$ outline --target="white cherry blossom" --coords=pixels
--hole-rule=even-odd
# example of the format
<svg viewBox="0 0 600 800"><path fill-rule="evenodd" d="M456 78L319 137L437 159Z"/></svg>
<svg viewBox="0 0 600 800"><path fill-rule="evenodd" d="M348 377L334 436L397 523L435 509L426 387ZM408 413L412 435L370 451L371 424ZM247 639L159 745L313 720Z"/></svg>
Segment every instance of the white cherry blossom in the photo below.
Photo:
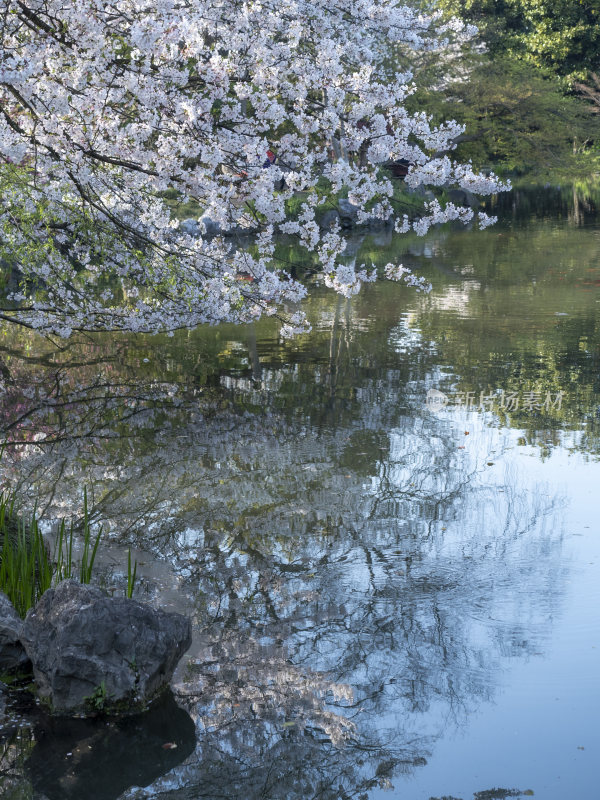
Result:
<svg viewBox="0 0 600 800"><path fill-rule="evenodd" d="M470 165L456 164L450 157L462 128L453 122L435 126L424 113L409 114L403 103L413 90L411 75L394 66L394 52L436 48L474 32L390 0L341 0L337 4L316 0L211 0L143 2L139 0L5 0L0 17L0 256L20 282L0 314L36 329L65 336L77 329L168 330L224 321L244 322L275 313L284 321L284 336L304 329L306 322L296 306L306 291L276 260L275 241L280 233L292 233L319 258L327 284L347 297L374 275L344 262L344 239L338 230L322 230L318 223L318 205L344 191L357 207L359 222L373 216L394 221L393 184L382 165L402 158L410 162L407 185L457 186L482 195L503 188L495 176L478 175ZM472 212L437 203L412 228L419 233L448 219L470 220ZM180 228L173 209L188 204L199 219L198 237ZM249 229L259 236L251 247L235 237ZM219 225L223 236L210 236L207 220ZM410 229L407 218L395 222L398 232ZM480 227L492 220L479 214Z"/></svg>

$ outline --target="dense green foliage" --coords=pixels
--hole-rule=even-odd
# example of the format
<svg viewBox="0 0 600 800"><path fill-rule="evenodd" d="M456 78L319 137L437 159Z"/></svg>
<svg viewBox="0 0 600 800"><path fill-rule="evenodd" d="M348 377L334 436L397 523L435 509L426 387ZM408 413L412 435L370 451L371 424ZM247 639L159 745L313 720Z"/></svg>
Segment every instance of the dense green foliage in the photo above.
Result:
<svg viewBox="0 0 600 800"><path fill-rule="evenodd" d="M465 124L466 132L459 140L456 156L460 159L471 159L477 167L488 167L531 183L572 183L600 172L600 120L590 112L600 107L600 82L595 86L599 61L600 29L597 18L600 10L600 0L589 2L532 0L437 0L435 7L478 27L479 33L471 43L452 59L420 64L417 79L419 90L413 99L414 107L423 107L438 120L452 117Z"/></svg>
<svg viewBox="0 0 600 800"><path fill-rule="evenodd" d="M590 146L598 132L598 121L589 114L582 101L564 93L558 83L530 65L503 55L490 60L486 55L474 55L467 80L460 76L450 79L443 92L432 89L420 90L415 100L437 119L446 118L450 115L465 125L466 132L459 142L456 153L459 159L472 159L477 166L490 166L505 173L528 176L532 180L541 181L571 182L578 175L589 175L593 168Z"/></svg>
<svg viewBox="0 0 600 800"><path fill-rule="evenodd" d="M589 72L598 70L600 62L600 0L439 0L438 7L477 25L493 56L507 53L524 59L540 68L547 68L569 81L586 79Z"/></svg>

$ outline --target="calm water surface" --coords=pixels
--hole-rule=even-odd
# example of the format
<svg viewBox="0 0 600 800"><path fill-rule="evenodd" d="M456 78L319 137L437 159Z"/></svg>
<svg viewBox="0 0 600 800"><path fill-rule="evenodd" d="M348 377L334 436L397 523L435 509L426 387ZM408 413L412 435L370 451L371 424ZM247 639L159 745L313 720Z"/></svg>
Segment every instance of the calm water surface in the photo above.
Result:
<svg viewBox="0 0 600 800"><path fill-rule="evenodd" d="M194 615L194 644L177 673L173 697L166 697L144 717L121 721L49 721L24 703L8 704L1 722L5 797L191 800L195 798L333 800L535 797L544 800L599 798L597 763L600 756L600 228L584 215L548 213L543 205L526 223L509 208L504 223L481 233L440 229L423 239L378 234L351 242L349 258L404 261L434 283L430 296L381 282L347 303L315 285L307 307L314 332L291 342L279 341L276 325L206 328L173 337L93 337L55 345L6 328L0 337L1 429L9 445L1 463L6 479L41 505L48 519L81 507L82 488L87 485L95 519L106 527L103 563L97 578L111 591L122 592L124 554L131 545L140 563L137 596ZM290 261L297 257L292 246L281 245Z"/></svg>

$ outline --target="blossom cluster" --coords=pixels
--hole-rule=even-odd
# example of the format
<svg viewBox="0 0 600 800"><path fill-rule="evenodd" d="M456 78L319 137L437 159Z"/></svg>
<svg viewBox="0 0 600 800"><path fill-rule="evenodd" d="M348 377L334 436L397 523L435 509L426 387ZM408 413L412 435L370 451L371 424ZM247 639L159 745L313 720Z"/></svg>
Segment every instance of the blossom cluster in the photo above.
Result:
<svg viewBox="0 0 600 800"><path fill-rule="evenodd" d="M330 286L348 296L372 275L344 264L344 237L318 227L316 211L321 198L346 190L361 219L374 213L381 219L393 218L393 185L380 166L403 159L410 163L408 184L456 185L481 194L498 190L497 178L475 174L470 165L455 164L448 155L462 129L454 122L435 126L424 113L409 114L404 102L412 90L411 75L394 68L394 49L442 47L449 39L472 34L455 22L442 26L436 18L389 0L343 0L333 5L322 0L195 0L194 4L163 0L150 4L137 0L5 0L0 49L0 255L20 277L20 288L12 293L12 306L1 310L33 328L66 336L76 329L173 330L206 322L251 321L266 313L284 318L283 334L292 334L307 327L297 305L306 291L275 259L274 238L281 232L295 232L306 249L317 253ZM234 248L231 238L207 235L206 219L214 221L225 234L253 227L260 235L256 249ZM201 218L198 237L180 228L173 205L192 204ZM430 223L469 217L463 209L434 207L429 214ZM300 212L290 220L287 201L302 197ZM414 226L419 234L427 227L427 220Z"/></svg>

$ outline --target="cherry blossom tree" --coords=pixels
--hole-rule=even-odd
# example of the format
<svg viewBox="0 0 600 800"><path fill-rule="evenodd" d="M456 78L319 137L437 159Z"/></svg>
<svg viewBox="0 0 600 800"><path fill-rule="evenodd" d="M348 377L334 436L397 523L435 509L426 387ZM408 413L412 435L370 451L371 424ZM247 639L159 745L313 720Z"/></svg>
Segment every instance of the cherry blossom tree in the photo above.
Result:
<svg viewBox="0 0 600 800"><path fill-rule="evenodd" d="M316 253L327 284L348 297L374 276L374 269L344 263L345 240L338 226L323 231L316 222L317 206L346 192L360 219L394 220L397 231L425 232L430 224L456 219L468 222L475 216L473 210L432 201L418 220L394 217L393 184L381 164L402 159L409 164L407 185L459 186L482 195L502 188L495 176L483 176L449 157L462 127L453 122L435 127L424 113L408 114L403 102L413 90L410 72L398 73L394 52L443 47L449 39L471 34L457 22L447 24L390 0L262 0L6 0L0 13L0 258L17 279L0 314L34 328L66 336L76 329L173 330L205 322L250 321L265 314L281 316L284 336L306 328L306 320L297 305L307 290L287 273L275 256L276 235L295 233L307 250ZM222 234L250 227L256 233L252 248L235 246L230 237L209 235L205 220L216 221ZM174 212L174 201L197 209L200 236L181 228ZM427 287L401 265L390 264L385 276ZM478 214L480 226L491 220Z"/></svg>

